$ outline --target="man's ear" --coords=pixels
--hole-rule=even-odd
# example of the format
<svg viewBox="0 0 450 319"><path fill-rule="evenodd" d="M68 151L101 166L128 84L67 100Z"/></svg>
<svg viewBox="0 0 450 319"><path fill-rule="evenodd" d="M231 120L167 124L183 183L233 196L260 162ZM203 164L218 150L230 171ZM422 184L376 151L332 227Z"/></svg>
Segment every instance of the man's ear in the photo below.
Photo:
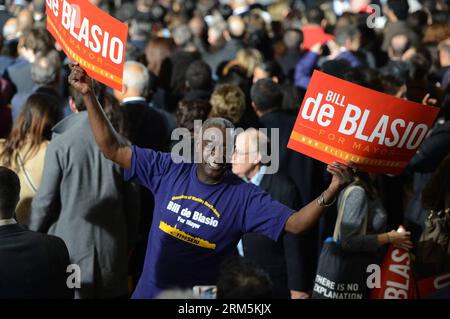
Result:
<svg viewBox="0 0 450 319"><path fill-rule="evenodd" d="M223 36L226 41L229 41L231 38L230 34L228 30L226 30L223 32Z"/></svg>
<svg viewBox="0 0 450 319"><path fill-rule="evenodd" d="M69 106L70 108L73 113L77 113L79 112L72 97L69 97Z"/></svg>
<svg viewBox="0 0 450 319"><path fill-rule="evenodd" d="M257 152L257 154L254 160L253 159L253 164L256 164L261 163L262 159L262 157L260 153L261 152Z"/></svg>

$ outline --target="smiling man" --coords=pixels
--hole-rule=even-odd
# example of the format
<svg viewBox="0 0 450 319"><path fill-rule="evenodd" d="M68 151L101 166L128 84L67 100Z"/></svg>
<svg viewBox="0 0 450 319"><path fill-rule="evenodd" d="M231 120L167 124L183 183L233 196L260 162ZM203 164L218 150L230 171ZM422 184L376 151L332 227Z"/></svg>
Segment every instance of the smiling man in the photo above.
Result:
<svg viewBox="0 0 450 319"><path fill-rule="evenodd" d="M170 153L163 153L128 145L118 136L107 119L93 92L92 81L80 66L73 64L69 80L70 84L82 94L89 113L90 121L98 146L107 158L119 164L123 169L125 179L135 181L151 190L155 197L155 207L143 272L132 298L154 298L161 290L172 287L191 287L197 285L212 285L216 283L221 262L232 253L243 234L250 232L260 233L276 241L283 232L299 233L311 227L335 198L340 190L352 180L352 172L348 167L337 163L328 166L328 170L333 176L332 182L319 198L296 212L273 199L254 185L246 183L231 172L227 153L226 134L233 134L233 125L225 119L213 118L205 122L202 129L203 141L196 146L198 152L202 149L202 161L198 163L175 163Z"/></svg>

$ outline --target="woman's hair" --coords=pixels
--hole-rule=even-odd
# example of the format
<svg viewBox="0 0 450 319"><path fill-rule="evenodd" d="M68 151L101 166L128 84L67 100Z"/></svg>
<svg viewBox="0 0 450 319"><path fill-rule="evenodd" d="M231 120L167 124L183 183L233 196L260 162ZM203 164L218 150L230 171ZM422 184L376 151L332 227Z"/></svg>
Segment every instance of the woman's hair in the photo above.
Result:
<svg viewBox="0 0 450 319"><path fill-rule="evenodd" d="M224 68L222 72L225 77L231 68L237 65L244 69L246 73L247 78L251 78L255 69L257 65L263 63L263 56L258 50L254 49L240 49L236 55L236 59L229 62Z"/></svg>
<svg viewBox="0 0 450 319"><path fill-rule="evenodd" d="M11 132L7 138L4 145L4 149L0 156L4 165L12 167L16 161L15 160L16 152L28 142L28 148L22 151L24 161L35 155L43 141L50 139L51 133L51 129L56 122L57 118L58 103L55 98L47 94L39 93L34 93L26 101L22 111L14 124Z"/></svg>
<svg viewBox="0 0 450 319"><path fill-rule="evenodd" d="M355 185L361 186L365 191L369 199L373 199L375 196L377 191L377 187L376 182L373 182L369 174L364 172L359 172L357 173L356 174L356 178L354 182L352 183Z"/></svg>
<svg viewBox="0 0 450 319"><path fill-rule="evenodd" d="M168 86L170 84L171 66L170 57L175 49L175 44L172 39L168 38L157 37L151 39L148 43L145 50L145 54L147 62L147 67L149 71L159 78L159 86L164 87Z"/></svg>
<svg viewBox="0 0 450 319"><path fill-rule="evenodd" d="M194 121L197 120L205 121L208 117L211 110L211 105L208 101L200 100L193 100L191 101L183 100L178 103L178 106L176 112L176 119L177 127L187 128L190 132L194 132Z"/></svg>
<svg viewBox="0 0 450 319"><path fill-rule="evenodd" d="M234 85L225 84L217 87L214 91L211 97L210 101L212 108L210 113L210 117L221 117L225 118L229 120L234 124L238 123L241 117L245 110L245 95L239 87Z"/></svg>

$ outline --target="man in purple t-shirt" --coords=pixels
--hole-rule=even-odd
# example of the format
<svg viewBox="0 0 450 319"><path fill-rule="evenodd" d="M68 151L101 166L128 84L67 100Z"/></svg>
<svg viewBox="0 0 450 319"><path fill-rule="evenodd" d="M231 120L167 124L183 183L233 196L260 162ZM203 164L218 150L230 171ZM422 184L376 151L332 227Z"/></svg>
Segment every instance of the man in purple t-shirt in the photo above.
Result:
<svg viewBox="0 0 450 319"><path fill-rule="evenodd" d="M149 237L143 272L132 298L154 298L161 290L174 287L191 287L197 285L215 285L218 275L219 265L227 256L231 255L242 235L248 232L260 233L276 241L284 231L299 233L313 225L337 195L340 189L352 181L353 171L348 167L338 163L330 164L327 169L333 176L331 184L318 199L296 212L274 200L267 194L254 185L244 182L230 171L230 162L226 157L227 139L221 137L231 134L232 124L224 119L217 118L206 121L201 132L212 131L212 134L202 134L201 147L201 161L197 164L174 161L170 153L163 153L130 145L119 137L108 121L93 92L92 81L79 65L73 65L69 80L70 84L83 95L96 141L105 156L123 167L125 179L137 182L151 190L155 197L155 209Z"/></svg>

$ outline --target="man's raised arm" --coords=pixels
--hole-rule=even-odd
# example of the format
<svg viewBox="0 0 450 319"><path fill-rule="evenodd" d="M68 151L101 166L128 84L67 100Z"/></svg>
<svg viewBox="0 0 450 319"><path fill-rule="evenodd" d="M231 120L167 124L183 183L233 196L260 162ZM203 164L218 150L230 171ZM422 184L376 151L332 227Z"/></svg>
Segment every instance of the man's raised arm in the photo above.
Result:
<svg viewBox="0 0 450 319"><path fill-rule="evenodd" d="M92 80L78 64L70 64L71 72L69 76L69 82L77 91L81 93L89 115L90 124L96 141L101 151L105 156L107 158L118 164L125 169L129 169L131 165L132 152L131 148L123 138L116 132L107 118L94 93Z"/></svg>

